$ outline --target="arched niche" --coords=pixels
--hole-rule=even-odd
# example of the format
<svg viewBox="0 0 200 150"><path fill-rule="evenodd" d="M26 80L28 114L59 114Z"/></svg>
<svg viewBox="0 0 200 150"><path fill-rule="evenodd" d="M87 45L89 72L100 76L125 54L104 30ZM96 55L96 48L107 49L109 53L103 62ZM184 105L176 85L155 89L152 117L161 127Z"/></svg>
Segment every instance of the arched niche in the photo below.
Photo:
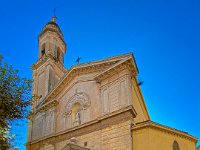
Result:
<svg viewBox="0 0 200 150"><path fill-rule="evenodd" d="M73 104L71 111L71 116L72 126L77 126L81 124L81 111L82 111L80 103L76 102L78 103Z"/></svg>
<svg viewBox="0 0 200 150"><path fill-rule="evenodd" d="M66 108L64 114L64 128L68 128L76 126L86 122L89 121L90 115L90 107L91 101L90 103L89 97L86 93L82 92L78 93L77 93L71 97L67 103Z"/></svg>

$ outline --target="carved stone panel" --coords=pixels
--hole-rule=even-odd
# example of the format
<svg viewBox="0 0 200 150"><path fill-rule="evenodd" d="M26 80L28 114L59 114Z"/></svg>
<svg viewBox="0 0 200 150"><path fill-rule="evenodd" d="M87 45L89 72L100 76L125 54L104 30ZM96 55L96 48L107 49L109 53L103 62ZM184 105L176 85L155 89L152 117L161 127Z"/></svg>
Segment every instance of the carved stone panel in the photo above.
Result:
<svg viewBox="0 0 200 150"><path fill-rule="evenodd" d="M103 89L102 90L102 95L101 93L102 101L102 107L103 113L108 113L109 111L109 103L108 90L107 88Z"/></svg>
<svg viewBox="0 0 200 150"><path fill-rule="evenodd" d="M44 72L40 74L38 78L39 78L38 81L38 89L37 87L38 95L37 93L38 96L42 95L42 98L44 96L45 92L45 83L44 85L45 77L45 73Z"/></svg>
<svg viewBox="0 0 200 150"><path fill-rule="evenodd" d="M45 129L46 133L45 131L46 135L52 134L50 133L53 133L54 129L54 111L48 111L46 114L46 120Z"/></svg>
<svg viewBox="0 0 200 150"><path fill-rule="evenodd" d="M33 133L32 137L33 139L37 139L43 136L44 134L44 127L45 119L44 115L41 115L33 121L33 132L31 133Z"/></svg>
<svg viewBox="0 0 200 150"><path fill-rule="evenodd" d="M119 109L119 100L118 102L119 96L119 87L118 82L115 82L109 86L109 100L110 112L112 112Z"/></svg>
<svg viewBox="0 0 200 150"><path fill-rule="evenodd" d="M120 106L122 107L126 106L127 101L126 90L125 92L126 89L125 84L125 80L122 80L120 83L119 94L120 92Z"/></svg>

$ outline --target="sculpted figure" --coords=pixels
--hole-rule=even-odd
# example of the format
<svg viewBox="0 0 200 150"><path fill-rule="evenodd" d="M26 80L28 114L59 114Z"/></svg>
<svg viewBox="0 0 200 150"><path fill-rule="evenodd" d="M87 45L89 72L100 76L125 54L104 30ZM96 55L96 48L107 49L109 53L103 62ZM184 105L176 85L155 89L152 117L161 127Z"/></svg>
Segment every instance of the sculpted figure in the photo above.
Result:
<svg viewBox="0 0 200 150"><path fill-rule="evenodd" d="M77 111L75 115L74 127L75 126L76 126L80 125L81 121L80 115L80 111Z"/></svg>

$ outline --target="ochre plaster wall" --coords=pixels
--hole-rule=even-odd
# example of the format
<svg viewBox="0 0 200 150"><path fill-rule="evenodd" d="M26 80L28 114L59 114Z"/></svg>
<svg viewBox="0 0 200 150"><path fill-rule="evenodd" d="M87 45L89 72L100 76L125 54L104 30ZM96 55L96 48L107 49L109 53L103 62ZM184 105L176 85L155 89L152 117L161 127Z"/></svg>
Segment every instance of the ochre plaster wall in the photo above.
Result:
<svg viewBox="0 0 200 150"><path fill-rule="evenodd" d="M196 150L196 145L195 141L190 140L186 138L180 136L174 132L173 134L166 131L165 132L157 129L146 127L148 128L145 128L137 130L132 130L133 144L133 149L136 150L173 150L173 142L176 140L178 142L180 150Z"/></svg>
<svg viewBox="0 0 200 150"><path fill-rule="evenodd" d="M139 90L140 90L138 84L137 86L136 80L133 79L128 82L131 82L132 92L132 101L134 102L132 102L135 109L137 113L137 115L135 119L134 118L135 123L136 123L148 120L150 119L148 115L147 109L146 111L145 108L145 102L143 102L143 100L141 99L143 99L142 95Z"/></svg>

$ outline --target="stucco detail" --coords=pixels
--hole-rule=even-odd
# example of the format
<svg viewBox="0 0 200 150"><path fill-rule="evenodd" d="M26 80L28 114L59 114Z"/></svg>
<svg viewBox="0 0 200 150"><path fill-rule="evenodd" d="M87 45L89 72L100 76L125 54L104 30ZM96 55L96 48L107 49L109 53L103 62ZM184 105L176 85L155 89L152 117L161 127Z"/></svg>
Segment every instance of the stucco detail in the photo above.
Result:
<svg viewBox="0 0 200 150"><path fill-rule="evenodd" d="M82 93L77 93L73 96L72 96L66 106L66 110L65 115L69 115L71 114L71 110L72 106L76 103L79 103L84 110L88 108L90 105L91 104L89 100L89 96L85 93L81 92Z"/></svg>

